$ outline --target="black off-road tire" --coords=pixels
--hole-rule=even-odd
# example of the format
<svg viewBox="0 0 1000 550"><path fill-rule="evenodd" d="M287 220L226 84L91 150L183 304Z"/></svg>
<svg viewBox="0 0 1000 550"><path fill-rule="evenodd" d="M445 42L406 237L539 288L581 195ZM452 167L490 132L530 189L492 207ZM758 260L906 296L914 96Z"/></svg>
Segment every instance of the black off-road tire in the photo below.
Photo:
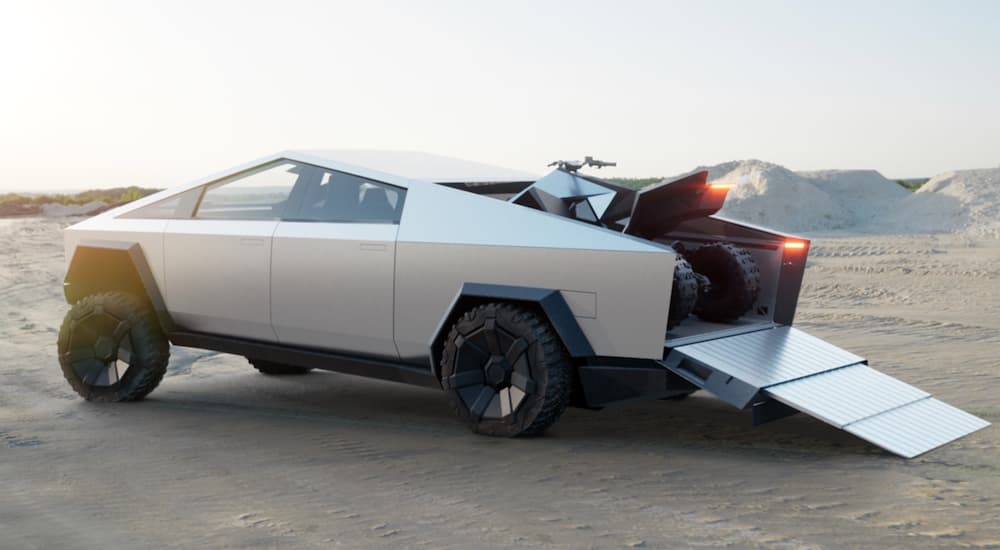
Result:
<svg viewBox="0 0 1000 550"><path fill-rule="evenodd" d="M708 278L710 282L710 289L700 296L695 308L695 314L706 321L717 322L727 322L737 319L749 311L757 299L760 288L760 274L758 266L750 253L746 250L729 243L717 243L703 246L686 254L686 258L690 263L695 272Z"/></svg>
<svg viewBox="0 0 1000 550"><path fill-rule="evenodd" d="M303 367L278 363L252 358L247 358L251 365L261 373L265 375L273 376L296 375L303 375L309 373L312 369L307 367Z"/></svg>
<svg viewBox="0 0 1000 550"><path fill-rule="evenodd" d="M667 328L669 331L679 324L693 312L698 299L699 286L693 270L689 262L679 257L675 267L673 279Z"/></svg>
<svg viewBox="0 0 1000 550"><path fill-rule="evenodd" d="M441 383L451 408L477 433L505 437L539 435L557 421L569 403L573 385L573 367L567 352L552 326L536 313L522 306L505 303L488 303L467 311L452 327L445 341L441 364Z"/></svg>
<svg viewBox="0 0 1000 550"><path fill-rule="evenodd" d="M153 311L142 301L127 293L109 292L85 297L76 302L64 318L58 340L58 355L64 377L78 394L88 401L103 402L139 401L157 387L166 372L169 359L169 344Z"/></svg>

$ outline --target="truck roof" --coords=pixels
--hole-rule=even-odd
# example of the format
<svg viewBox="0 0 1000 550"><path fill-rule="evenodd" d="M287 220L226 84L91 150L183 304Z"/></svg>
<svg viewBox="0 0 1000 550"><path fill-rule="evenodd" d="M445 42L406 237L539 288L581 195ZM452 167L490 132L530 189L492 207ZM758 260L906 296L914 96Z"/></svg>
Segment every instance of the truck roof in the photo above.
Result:
<svg viewBox="0 0 1000 550"><path fill-rule="evenodd" d="M395 150L293 150L286 152L321 159L343 166L364 168L412 180L420 180L434 183L515 182L528 182L537 180L539 176L532 173L456 158L415 151Z"/></svg>

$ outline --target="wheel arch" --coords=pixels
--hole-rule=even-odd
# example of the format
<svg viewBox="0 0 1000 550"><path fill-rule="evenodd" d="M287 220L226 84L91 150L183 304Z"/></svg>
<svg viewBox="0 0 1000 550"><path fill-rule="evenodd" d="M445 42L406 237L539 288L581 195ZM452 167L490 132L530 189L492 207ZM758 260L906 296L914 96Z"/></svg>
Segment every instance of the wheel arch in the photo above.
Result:
<svg viewBox="0 0 1000 550"><path fill-rule="evenodd" d="M594 356L593 348L578 323L569 306L559 290L543 288L477 283L465 283L452 302L445 315L439 323L429 344L431 367L435 379L440 379L440 366L444 341L453 325L463 313L481 304L501 301L527 306L543 316L553 327L570 356L575 359Z"/></svg>
<svg viewBox="0 0 1000 550"><path fill-rule="evenodd" d="M134 242L123 242L88 240L79 243L75 248L69 263L64 283L64 295L67 303L74 304L86 296L102 292L126 292L143 301L155 312L162 329L166 332L172 331L175 327L167 309L164 300L140 245Z"/></svg>

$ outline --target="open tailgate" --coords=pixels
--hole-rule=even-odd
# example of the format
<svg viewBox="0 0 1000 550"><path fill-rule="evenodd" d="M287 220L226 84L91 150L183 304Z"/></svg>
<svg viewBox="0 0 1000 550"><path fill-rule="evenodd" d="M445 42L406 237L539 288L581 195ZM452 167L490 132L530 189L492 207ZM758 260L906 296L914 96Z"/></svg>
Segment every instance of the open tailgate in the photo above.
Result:
<svg viewBox="0 0 1000 550"><path fill-rule="evenodd" d="M864 359L793 327L780 326L692 343L670 348L663 363L671 371L739 408L768 406L775 401L815 417L903 457L912 458L987 426L989 422L935 399L928 393L870 368Z"/></svg>

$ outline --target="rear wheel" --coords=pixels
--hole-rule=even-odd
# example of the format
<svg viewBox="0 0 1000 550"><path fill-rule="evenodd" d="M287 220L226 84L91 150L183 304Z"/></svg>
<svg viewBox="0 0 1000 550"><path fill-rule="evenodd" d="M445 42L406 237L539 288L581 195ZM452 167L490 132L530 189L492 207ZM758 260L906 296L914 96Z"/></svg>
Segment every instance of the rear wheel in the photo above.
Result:
<svg viewBox="0 0 1000 550"><path fill-rule="evenodd" d="M312 369L305 367L290 365L252 358L247 358L253 367L263 374L272 376L295 375L301 375L309 373Z"/></svg>
<svg viewBox="0 0 1000 550"><path fill-rule="evenodd" d="M129 294L111 292L87 296L75 303L65 317L59 334L58 345L59 359L63 374L74 390L86 400L102 402L135 401L146 397L159 383L165 374L169 358L169 345L153 312L143 303Z"/></svg>
<svg viewBox="0 0 1000 550"><path fill-rule="evenodd" d="M452 328L446 340L441 365L441 384L453 409L477 433L506 437L540 434L558 419L569 403L572 384L572 367L569 357L553 328L537 314L520 306L502 303L490 303L474 308L463 315Z"/></svg>
<svg viewBox="0 0 1000 550"><path fill-rule="evenodd" d="M673 279L667 329L672 329L689 316L693 311L697 303L699 287L695 274L690 264L685 260L679 258L676 264Z"/></svg>
<svg viewBox="0 0 1000 550"><path fill-rule="evenodd" d="M757 265L751 254L747 250L728 243L718 243L701 247L686 254L686 258L696 273L707 277L709 281L709 289L699 297L694 313L706 321L719 322L733 321L743 315L755 304L760 288L760 273Z"/></svg>

